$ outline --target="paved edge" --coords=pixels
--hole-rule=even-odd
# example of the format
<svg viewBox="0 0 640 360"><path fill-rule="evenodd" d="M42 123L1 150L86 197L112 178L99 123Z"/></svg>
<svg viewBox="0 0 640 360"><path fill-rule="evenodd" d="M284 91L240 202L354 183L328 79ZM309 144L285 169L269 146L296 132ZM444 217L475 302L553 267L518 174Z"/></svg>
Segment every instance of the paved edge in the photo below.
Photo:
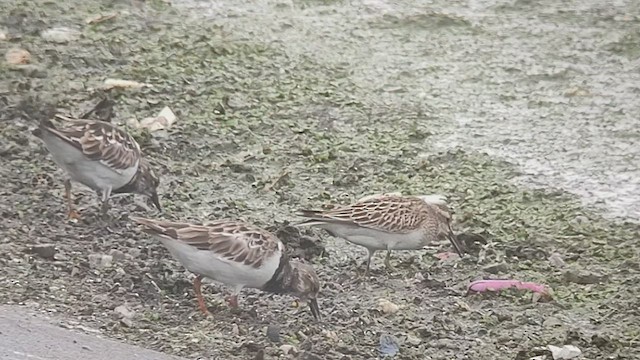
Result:
<svg viewBox="0 0 640 360"><path fill-rule="evenodd" d="M185 360L185 358L176 357L151 350L96 336L62 328L55 324L55 319L34 312L22 306L14 306L0 305L0 359L13 360L76 360L81 359L104 360L146 359L161 360Z"/></svg>

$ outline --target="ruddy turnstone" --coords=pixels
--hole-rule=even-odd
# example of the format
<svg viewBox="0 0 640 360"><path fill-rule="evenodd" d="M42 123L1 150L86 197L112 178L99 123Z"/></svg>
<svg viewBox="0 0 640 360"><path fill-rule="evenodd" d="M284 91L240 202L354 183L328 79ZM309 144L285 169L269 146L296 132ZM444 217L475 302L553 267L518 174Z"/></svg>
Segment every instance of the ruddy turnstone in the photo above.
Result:
<svg viewBox="0 0 640 360"><path fill-rule="evenodd" d="M156 220L137 217L130 218L143 226L143 231L157 238L186 269L197 275L194 281L194 288L200 309L205 315L209 313L201 292L201 280L207 278L225 284L233 289L232 294L226 299L231 307L238 307L237 296L244 287L254 288L273 293L291 293L308 302L313 317L319 320L320 314L317 298L320 287L318 278L312 266L296 261L290 261L283 244L276 236L267 231L250 224L233 220L217 220L200 225L162 220Z"/></svg>
<svg viewBox="0 0 640 360"><path fill-rule="evenodd" d="M368 255L365 276L369 273L371 258L377 250L387 250L385 265L390 269L390 250L417 250L434 241L446 238L450 241L458 254L462 256L464 250L456 238L451 226L452 215L443 198L438 195L412 196L404 196L397 194L382 194L364 197L357 202L347 206L342 206L326 211L302 210L300 215L309 219L296 226L312 226L322 228L334 236L364 247L368 250Z"/></svg>
<svg viewBox="0 0 640 360"><path fill-rule="evenodd" d="M38 128L34 130L33 134L41 139L51 154L56 164L65 170L68 175L64 183L69 218L77 218L78 214L73 207L71 196L71 180L81 183L97 192L101 196L102 202L101 212L104 216L108 209L108 202L112 193L137 193L150 197L154 205L160 210L161 208L156 190L159 180L142 154L139 145L129 134L109 123L101 121L73 119L60 115L56 115L55 119L64 121L62 125L57 127L53 122L47 119L41 121Z"/></svg>

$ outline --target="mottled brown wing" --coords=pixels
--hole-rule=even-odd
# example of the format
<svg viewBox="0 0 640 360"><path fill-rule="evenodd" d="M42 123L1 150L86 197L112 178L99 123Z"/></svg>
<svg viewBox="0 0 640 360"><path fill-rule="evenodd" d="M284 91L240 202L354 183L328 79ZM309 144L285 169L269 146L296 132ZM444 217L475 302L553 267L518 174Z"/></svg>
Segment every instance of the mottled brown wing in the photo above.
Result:
<svg viewBox="0 0 640 360"><path fill-rule="evenodd" d="M283 251L283 245L275 236L267 231L243 222L231 220L219 220L199 225L130 217L135 221L145 226L145 231L151 234L162 235L190 245L202 250L212 251L223 258L257 268L262 266L263 259L277 251Z"/></svg>
<svg viewBox="0 0 640 360"><path fill-rule="evenodd" d="M387 232L410 232L416 229L425 220L425 215L420 209L424 204L421 200L412 198L395 196L380 196L372 198L346 206L326 211L303 211L303 216L308 217L314 220L334 223L364 227Z"/></svg>
<svg viewBox="0 0 640 360"><path fill-rule="evenodd" d="M85 156L92 160L99 161L115 171L121 172L137 165L141 156L141 152L138 144L129 134L109 123L100 121L73 119L68 118L61 115L56 115L56 118L64 121L62 125L58 127L52 126L47 126L47 130L53 133L82 151Z"/></svg>

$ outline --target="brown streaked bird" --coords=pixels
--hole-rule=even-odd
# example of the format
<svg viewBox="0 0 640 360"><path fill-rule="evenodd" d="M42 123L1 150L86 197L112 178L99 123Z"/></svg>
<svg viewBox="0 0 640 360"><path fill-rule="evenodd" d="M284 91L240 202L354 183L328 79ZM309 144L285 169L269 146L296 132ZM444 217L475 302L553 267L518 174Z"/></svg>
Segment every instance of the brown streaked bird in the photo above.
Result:
<svg viewBox="0 0 640 360"><path fill-rule="evenodd" d="M42 140L52 156L55 163L69 174L64 183L69 218L79 218L78 214L73 207L71 195L71 180L82 184L94 190L101 196L102 201L101 212L105 216L109 206L109 199L112 193L134 193L146 195L160 211L161 207L156 189L159 184L159 179L152 170L150 164L144 157L137 142L126 132L107 122L92 120L73 119L60 115L55 115L56 120L61 121L61 125L57 126L51 121L47 119L41 121L38 128L33 131L34 135Z"/></svg>
<svg viewBox="0 0 640 360"><path fill-rule="evenodd" d="M437 195L415 196L404 196L396 194L368 196L351 205L341 206L327 211L307 210L302 210L300 216L310 218L296 226L312 226L324 229L333 236L342 238L348 241L366 248L368 253L365 277L369 272L371 259L377 250L387 250L385 265L391 270L390 255L391 250L417 250L437 240L448 239L459 255L463 257L463 249L454 234L451 226L452 215L442 196Z"/></svg>
<svg viewBox="0 0 640 360"><path fill-rule="evenodd" d="M321 318L317 298L320 288L319 280L313 268L309 265L291 259L286 255L284 245L274 234L250 224L234 220L217 220L200 225L187 223L131 217L132 220L142 225L143 231L158 239L185 268L198 276L194 281L194 289L200 309L205 315L209 314L201 292L201 281L206 278L222 283L232 288L232 294L226 299L230 306L238 307L237 297L243 288L256 288L268 292L280 294L290 293L307 302L315 319Z"/></svg>

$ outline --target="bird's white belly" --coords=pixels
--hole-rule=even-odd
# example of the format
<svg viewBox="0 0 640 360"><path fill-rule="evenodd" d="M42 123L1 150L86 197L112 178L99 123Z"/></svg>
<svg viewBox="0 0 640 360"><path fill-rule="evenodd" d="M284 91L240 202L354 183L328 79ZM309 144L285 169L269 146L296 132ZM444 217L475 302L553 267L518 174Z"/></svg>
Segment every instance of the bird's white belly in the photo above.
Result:
<svg viewBox="0 0 640 360"><path fill-rule="evenodd" d="M213 280L229 285L234 288L240 285L252 288L261 288L264 284L270 280L279 265L280 257L279 252L264 262L261 268L257 268L225 259L209 251L201 250L182 242L157 236L157 237L170 252L187 270Z"/></svg>
<svg viewBox="0 0 640 360"><path fill-rule="evenodd" d="M420 230L404 234L398 234L357 227L336 225L332 224L327 224L322 227L341 237L355 244L368 248L378 250L410 250L419 249L424 246L425 238Z"/></svg>
<svg viewBox="0 0 640 360"><path fill-rule="evenodd" d="M74 147L55 136L45 132L43 139L47 148L58 166L65 170L74 181L81 183L95 190L102 190L110 187L115 190L128 184L137 171L138 165L120 172L114 171L107 166L97 161L90 160Z"/></svg>

